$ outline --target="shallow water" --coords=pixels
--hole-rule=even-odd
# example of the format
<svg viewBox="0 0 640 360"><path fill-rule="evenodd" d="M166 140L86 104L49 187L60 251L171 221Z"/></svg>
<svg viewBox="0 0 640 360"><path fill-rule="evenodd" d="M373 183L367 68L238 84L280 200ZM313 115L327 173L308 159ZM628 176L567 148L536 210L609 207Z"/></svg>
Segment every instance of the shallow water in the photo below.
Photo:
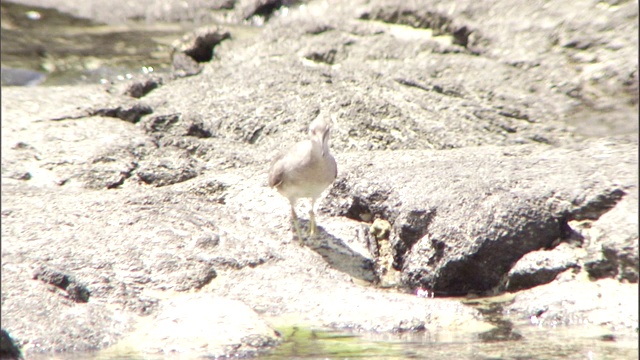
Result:
<svg viewBox="0 0 640 360"><path fill-rule="evenodd" d="M35 84L52 85L64 85L84 83L93 83L124 80L138 73L159 72L168 71L170 62L170 42L186 31L184 26L173 24L144 25L134 24L115 26L100 25L84 19L79 19L52 9L25 6L3 1L1 5L2 9L2 85L20 85L15 83L16 73L28 71L38 73L47 78Z"/></svg>
<svg viewBox="0 0 640 360"><path fill-rule="evenodd" d="M517 319L504 313L503 306L513 301L513 294L506 294L495 297L468 300L459 299L464 303L477 309L482 315L484 320L495 327L487 331L474 331L470 329L430 329L427 323L425 331L400 334L349 334L333 331L298 328L279 329L285 339L283 343L270 354L258 358L273 360L296 359L385 359L393 360L408 359L542 359L638 359L638 332L628 329L616 331L603 327L584 323L567 326L555 326L536 324L528 319Z"/></svg>
<svg viewBox="0 0 640 360"><path fill-rule="evenodd" d="M172 44L186 33L206 24L189 22L173 23L150 23L130 21L124 24L116 25L99 24L87 19L80 19L56 10L22 5L4 1L0 5L2 9L2 85L66 85L125 81L138 74L169 72L171 67ZM234 38L244 37L253 32L249 26L226 26L233 29Z"/></svg>
<svg viewBox="0 0 640 360"><path fill-rule="evenodd" d="M392 360L411 359L479 359L483 360L496 359L531 360L562 359L609 360L638 359L638 338L632 334L618 335L603 332L602 328L593 326L577 327L563 327L551 329L523 324L517 327L517 332L522 336L517 339L499 341L487 340L480 334L463 334L459 332L443 330L422 332L409 334L396 334L360 335L326 330L295 327L280 329L285 339L283 343L269 354L260 356L255 359L270 360L301 359L311 360L382 359ZM176 358L175 355L166 357L102 351L95 353L84 353L52 355L28 357L32 359L55 359L132 360ZM181 356L186 359L191 357Z"/></svg>
<svg viewBox="0 0 640 360"><path fill-rule="evenodd" d="M637 359L638 345L636 336L627 336L611 337L603 333L600 327L541 328L534 326L525 325L516 329L522 337L502 341L496 340L488 340L481 334L470 334L464 335L451 331L440 330L435 332L426 331L421 333L397 335L352 335L331 332L300 330L305 335L291 336L277 349L272 354L258 358L271 360L294 359L411 359L558 359Z"/></svg>

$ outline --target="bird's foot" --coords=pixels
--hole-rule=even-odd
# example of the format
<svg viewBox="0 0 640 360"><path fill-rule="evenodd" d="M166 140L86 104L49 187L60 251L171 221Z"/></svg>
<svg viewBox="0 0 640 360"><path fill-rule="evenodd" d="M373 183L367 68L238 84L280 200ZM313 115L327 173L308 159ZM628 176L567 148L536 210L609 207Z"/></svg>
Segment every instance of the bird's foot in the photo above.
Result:
<svg viewBox="0 0 640 360"><path fill-rule="evenodd" d="M298 222L297 218L293 220L293 226L299 243L302 244L304 239L302 235L302 230L301 232L300 226Z"/></svg>

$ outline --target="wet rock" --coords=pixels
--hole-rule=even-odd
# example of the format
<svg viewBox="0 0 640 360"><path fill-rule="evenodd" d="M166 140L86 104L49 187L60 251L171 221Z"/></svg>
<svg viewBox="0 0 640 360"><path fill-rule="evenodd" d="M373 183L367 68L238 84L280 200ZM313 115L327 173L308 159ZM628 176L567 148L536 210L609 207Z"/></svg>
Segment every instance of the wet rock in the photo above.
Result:
<svg viewBox="0 0 640 360"><path fill-rule="evenodd" d="M425 329L425 325L423 321L417 319L413 319L409 321L403 321L392 331L400 333L407 332L413 332L424 331Z"/></svg>

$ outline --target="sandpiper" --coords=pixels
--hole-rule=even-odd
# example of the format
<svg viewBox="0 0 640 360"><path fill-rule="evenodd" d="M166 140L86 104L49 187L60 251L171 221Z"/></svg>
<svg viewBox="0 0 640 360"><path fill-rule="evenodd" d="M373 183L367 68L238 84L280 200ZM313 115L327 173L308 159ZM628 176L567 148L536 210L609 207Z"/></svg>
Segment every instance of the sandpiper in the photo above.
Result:
<svg viewBox="0 0 640 360"><path fill-rule="evenodd" d="M331 126L321 114L309 125L309 139L301 141L295 144L287 151L276 156L272 161L269 176L269 186L274 187L285 197L289 200L291 207L291 216L298 238L302 241L302 236L295 208L296 201L301 198L311 198L311 207L309 213L309 235L312 236L317 232L314 211L314 205L316 200L327 187L333 183L337 175L337 164L329 149L329 142Z"/></svg>

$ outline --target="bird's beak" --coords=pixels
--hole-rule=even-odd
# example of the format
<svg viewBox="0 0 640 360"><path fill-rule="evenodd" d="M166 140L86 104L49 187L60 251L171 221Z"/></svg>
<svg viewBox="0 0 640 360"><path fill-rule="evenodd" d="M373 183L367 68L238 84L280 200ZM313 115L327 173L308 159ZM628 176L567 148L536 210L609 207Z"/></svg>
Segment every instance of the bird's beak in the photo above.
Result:
<svg viewBox="0 0 640 360"><path fill-rule="evenodd" d="M325 149L328 148L328 142L330 134L330 127L327 127L323 133L322 138L322 156L325 156Z"/></svg>

